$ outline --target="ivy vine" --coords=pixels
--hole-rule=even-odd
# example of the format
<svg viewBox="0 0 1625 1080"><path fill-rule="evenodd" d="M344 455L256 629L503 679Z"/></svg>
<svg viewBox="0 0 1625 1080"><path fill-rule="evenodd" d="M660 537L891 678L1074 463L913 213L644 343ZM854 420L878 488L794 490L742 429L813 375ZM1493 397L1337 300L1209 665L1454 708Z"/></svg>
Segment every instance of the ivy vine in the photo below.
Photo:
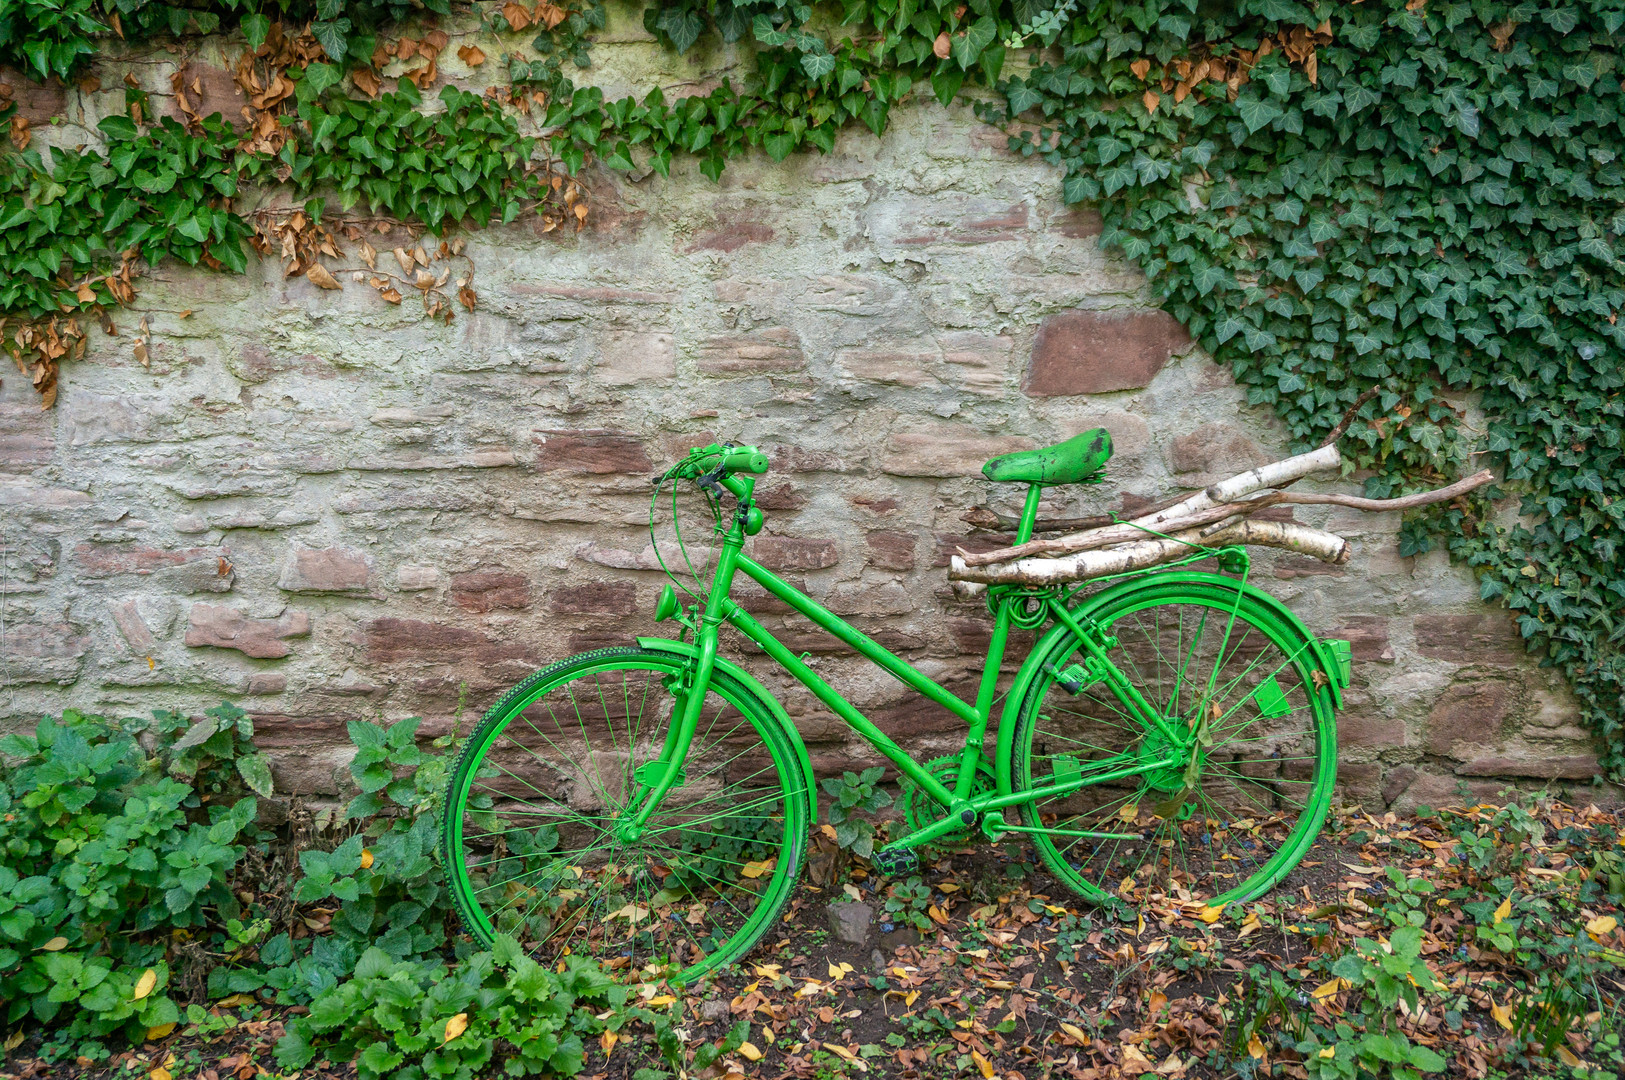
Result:
<svg viewBox="0 0 1625 1080"><path fill-rule="evenodd" d="M733 157L759 148L778 161L799 150L830 151L839 130L855 121L883 133L893 105L922 90L945 104L968 92L981 118L1010 132L1012 149L1056 164L1066 201L1097 204L1106 223L1101 242L1138 263L1173 315L1305 444L1318 440L1353 408L1357 419L1343 443L1374 497L1452 478L1476 455L1503 470L1507 488L1411 517L1401 531L1401 552L1416 555L1438 543L1477 572L1484 598L1507 605L1531 651L1569 677L1610 777L1625 777L1625 494L1621 227L1625 222L1625 70L1620 63L1625 0L1524 3L1484 0L848 0L816 7L793 0L668 0L647 5L644 26L678 52L711 33L756 54L747 83L669 102L658 91L613 102L564 74L588 66L590 35L604 24L602 3L510 3L482 5L487 30L539 36L502 56L508 79L544 102L543 128L552 154L572 174L595 157L610 168L667 170L684 154L715 180ZM127 172L90 153L47 162L23 152L0 164L0 266L23 276L0 287L0 311L37 317L110 301L93 281L128 250L231 264L231 183L271 179L436 226L497 222L557 187L557 175L538 169L508 110L456 91L446 105L477 120L436 130L421 164L386 128L416 125L414 90L379 96L373 60L386 55L380 29L408 12L408 4L227 0L203 6L260 44L270 17L310 20L326 58L303 69L291 138L279 149L157 192L149 157L225 152L218 127L148 128L107 132L109 152L135 153ZM63 76L95 48L85 44L116 10L143 33L204 29L196 6L166 28L139 0L0 0L0 60ZM111 230L90 221L92 168L138 210ZM1492 498L1518 495L1518 514L1497 514ZM1480 430L1468 416L1470 394L1488 419Z"/></svg>

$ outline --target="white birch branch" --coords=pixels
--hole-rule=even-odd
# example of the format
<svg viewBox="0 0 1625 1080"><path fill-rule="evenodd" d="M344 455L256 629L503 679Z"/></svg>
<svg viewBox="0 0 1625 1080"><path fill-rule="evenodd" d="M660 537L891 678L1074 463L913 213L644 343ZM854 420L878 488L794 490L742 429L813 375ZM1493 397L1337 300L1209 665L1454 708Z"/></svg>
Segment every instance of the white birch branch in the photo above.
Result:
<svg viewBox="0 0 1625 1080"><path fill-rule="evenodd" d="M951 559L949 578L954 581L993 584L1047 585L1129 572L1169 562L1190 554L1193 544L1210 547L1240 544L1284 548L1334 564L1346 563L1352 552L1346 540L1333 534L1294 523L1245 520L1226 520L1201 528L1185 530L1169 539L1154 539L1052 559L1031 558L989 566L970 567L960 555Z"/></svg>

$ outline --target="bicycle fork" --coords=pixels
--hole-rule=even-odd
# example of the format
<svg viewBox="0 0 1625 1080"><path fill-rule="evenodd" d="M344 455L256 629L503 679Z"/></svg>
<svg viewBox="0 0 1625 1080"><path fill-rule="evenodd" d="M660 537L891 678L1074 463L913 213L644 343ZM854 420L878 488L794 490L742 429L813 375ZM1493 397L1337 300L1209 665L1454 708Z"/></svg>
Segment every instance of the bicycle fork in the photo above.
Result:
<svg viewBox="0 0 1625 1080"><path fill-rule="evenodd" d="M715 670L720 628L728 602L727 594L743 539L730 529L722 545L716 579L708 596L705 610L698 619L696 634L699 654L692 667L685 666L672 690L674 707L659 758L639 768L635 778L642 788L628 801L628 812L616 826L616 837L624 843L635 843L642 835L644 827L669 791L683 782L683 765L698 726L711 679Z"/></svg>

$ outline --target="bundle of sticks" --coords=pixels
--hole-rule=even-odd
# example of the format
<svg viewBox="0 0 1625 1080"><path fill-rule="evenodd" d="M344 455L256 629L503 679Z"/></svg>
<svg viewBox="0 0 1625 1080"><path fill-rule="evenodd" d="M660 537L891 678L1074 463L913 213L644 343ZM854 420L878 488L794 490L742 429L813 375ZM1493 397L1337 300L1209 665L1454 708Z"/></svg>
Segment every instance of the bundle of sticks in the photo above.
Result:
<svg viewBox="0 0 1625 1080"><path fill-rule="evenodd" d="M1339 505L1367 511L1400 511L1452 499L1492 482L1495 476L1486 469L1448 486L1395 499L1378 500L1346 495L1286 491L1286 487L1309 474L1339 468L1341 456L1334 441L1311 451L1252 469L1165 505L1151 507L1133 520L1074 519L1079 531L978 554L961 551L951 559L949 579L962 583L1043 585L1084 580L1134 571L1185 558L1199 549L1238 545L1256 545L1289 549L1336 565L1349 560L1350 544L1340 536L1291 521L1253 520L1252 515L1279 505ZM967 520L985 526L1002 520L990 511L981 509L967 513Z"/></svg>

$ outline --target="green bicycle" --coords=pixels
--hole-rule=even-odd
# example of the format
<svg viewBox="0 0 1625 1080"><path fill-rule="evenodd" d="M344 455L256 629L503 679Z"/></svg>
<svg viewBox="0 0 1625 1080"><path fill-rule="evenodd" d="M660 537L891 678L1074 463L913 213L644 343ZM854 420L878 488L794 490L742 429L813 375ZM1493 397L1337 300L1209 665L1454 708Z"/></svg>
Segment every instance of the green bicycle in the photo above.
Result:
<svg viewBox="0 0 1625 1080"><path fill-rule="evenodd" d="M532 675L493 705L464 746L443 803L442 852L459 912L477 941L511 933L539 955L586 954L623 975L688 982L742 957L771 927L793 889L818 808L810 758L790 717L759 681L717 651L724 622L756 644L895 766L902 778L905 834L875 852L878 868L893 875L917 865L916 848L970 839L1028 840L1057 879L1090 902L1121 905L1151 891L1216 905L1256 897L1287 875L1311 845L1329 805L1336 765L1334 712L1348 678L1348 644L1318 641L1288 609L1247 582L1245 549L1199 550L1174 569L1132 574L1089 596L1081 585L1038 588L994 585L986 594L994 625L975 701L968 704L743 553L744 543L763 526L752 492L768 458L752 446L697 447L656 480L655 505L667 483L691 479L706 495L720 543L710 586L685 609L668 583L657 602L656 618L681 623L679 639L638 638L636 646L585 652ZM943 759L916 761L728 595L739 573L968 726L962 750ZM1106 431L1094 430L1055 446L994 458L982 470L992 480L1028 484L1016 542L1032 536L1042 487L1097 480L1112 450ZM999 692L1001 666L1012 626L1043 631L1006 692ZM1176 568L1215 555L1224 574ZM998 700L1004 701L990 757L988 733Z"/></svg>

